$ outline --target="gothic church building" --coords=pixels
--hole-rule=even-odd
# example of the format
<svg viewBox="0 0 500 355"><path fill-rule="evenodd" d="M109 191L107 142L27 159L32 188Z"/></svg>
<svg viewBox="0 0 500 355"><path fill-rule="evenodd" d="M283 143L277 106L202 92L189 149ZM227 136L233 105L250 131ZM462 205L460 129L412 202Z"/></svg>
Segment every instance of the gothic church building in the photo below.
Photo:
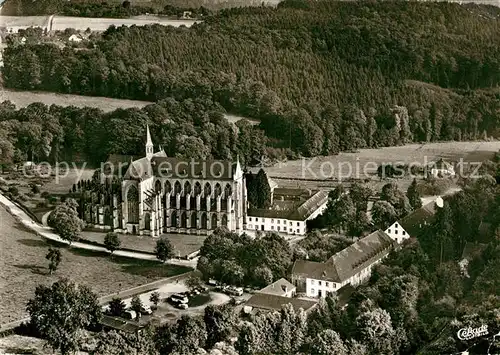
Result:
<svg viewBox="0 0 500 355"><path fill-rule="evenodd" d="M161 149L155 153L148 126L146 136L146 156L130 163L122 181L121 191L122 195L122 221L123 231L129 233L157 237L165 233L209 234L218 227L225 227L230 231L243 234L247 207L247 200L244 174L239 162L221 161L193 161L167 157L166 153Z"/></svg>

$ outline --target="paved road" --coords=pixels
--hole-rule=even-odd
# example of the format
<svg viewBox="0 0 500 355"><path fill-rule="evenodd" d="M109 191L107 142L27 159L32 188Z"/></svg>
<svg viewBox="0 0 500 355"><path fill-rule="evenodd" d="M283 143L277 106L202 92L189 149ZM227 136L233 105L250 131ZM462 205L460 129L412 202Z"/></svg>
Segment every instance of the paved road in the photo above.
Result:
<svg viewBox="0 0 500 355"><path fill-rule="evenodd" d="M69 242L62 239L56 234L52 232L50 227L41 226L37 223L20 208L15 204L0 193L0 203L6 207L9 212L25 226L44 238L61 243L70 244ZM154 255L138 252L125 251L121 250L116 250L113 255L145 260L157 260ZM70 247L105 252L109 252L106 248L85 243L79 242L72 242ZM196 268L197 258L190 260L178 260L174 259L167 262L170 264L186 266Z"/></svg>

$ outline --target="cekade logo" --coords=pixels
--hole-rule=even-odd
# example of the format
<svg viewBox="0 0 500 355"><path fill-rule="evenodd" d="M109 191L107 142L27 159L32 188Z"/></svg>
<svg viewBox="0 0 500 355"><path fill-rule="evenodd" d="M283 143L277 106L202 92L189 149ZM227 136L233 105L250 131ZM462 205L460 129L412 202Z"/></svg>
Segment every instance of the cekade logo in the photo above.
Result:
<svg viewBox="0 0 500 355"><path fill-rule="evenodd" d="M486 325L482 325L481 327L475 328L467 327L469 328L464 328L460 329L457 333L458 338L461 340L468 340L482 336L487 335L488 333L488 326Z"/></svg>

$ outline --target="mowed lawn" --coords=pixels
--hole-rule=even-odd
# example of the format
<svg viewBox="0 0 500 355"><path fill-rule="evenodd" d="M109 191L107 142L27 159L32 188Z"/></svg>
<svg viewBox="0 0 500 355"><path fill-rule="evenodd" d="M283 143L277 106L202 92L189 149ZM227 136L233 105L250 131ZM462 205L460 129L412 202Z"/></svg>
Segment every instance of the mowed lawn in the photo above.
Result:
<svg viewBox="0 0 500 355"><path fill-rule="evenodd" d="M175 257L184 257L199 250L207 236L205 235L185 234L165 233L160 236L169 240L170 240L174 248ZM125 234L118 234L121 241L121 248L129 249L151 253L154 253L156 243L159 238L154 238L150 236L144 236ZM81 238L97 243L104 244L105 233L89 231L82 231Z"/></svg>
<svg viewBox="0 0 500 355"><path fill-rule="evenodd" d="M62 277L68 278L79 284L90 286L99 296L108 295L163 278L190 271L190 269L182 266L164 265L155 261L145 261L114 256L110 257L107 253L99 253L71 248L62 248L62 262L54 275L48 275L48 263L45 257L49 244L17 222L4 208L0 205L0 241L1 245L0 260L0 324L18 320L27 316L25 309L27 301L33 296L37 284L50 284Z"/></svg>

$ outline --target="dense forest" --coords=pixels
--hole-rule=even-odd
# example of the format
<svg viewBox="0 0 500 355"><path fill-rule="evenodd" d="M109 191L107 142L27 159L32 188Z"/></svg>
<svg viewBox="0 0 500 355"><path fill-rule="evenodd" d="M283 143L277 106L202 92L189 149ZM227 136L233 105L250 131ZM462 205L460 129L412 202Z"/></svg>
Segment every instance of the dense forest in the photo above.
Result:
<svg viewBox="0 0 500 355"><path fill-rule="evenodd" d="M177 28L155 25L140 27L111 27L85 49L60 48L48 43L20 45L12 44L5 50L3 76L5 85L11 88L148 100L159 100L170 97L180 100L202 96L210 98L230 112L260 119L262 128L276 147L287 147L307 156L336 153L341 150L401 144L412 141L468 140L499 135L500 84L500 54L499 9L493 7L439 3L389 2L307 2L300 0L286 0L277 8L244 8L225 10L190 28Z"/></svg>

